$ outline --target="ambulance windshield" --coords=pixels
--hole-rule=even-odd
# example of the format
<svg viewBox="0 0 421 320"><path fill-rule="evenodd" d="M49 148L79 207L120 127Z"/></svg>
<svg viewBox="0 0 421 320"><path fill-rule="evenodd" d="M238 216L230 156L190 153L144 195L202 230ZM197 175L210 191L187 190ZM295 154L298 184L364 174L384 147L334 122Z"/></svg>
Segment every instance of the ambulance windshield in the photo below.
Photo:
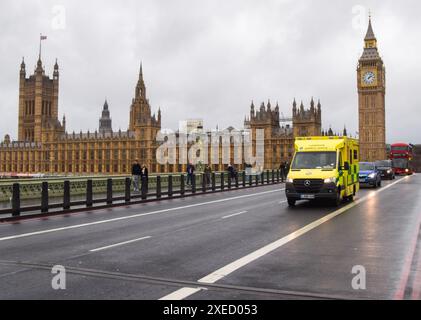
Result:
<svg viewBox="0 0 421 320"><path fill-rule="evenodd" d="M336 152L298 152L295 157L292 166L292 170L312 169L331 170L335 169L337 161L336 162L337 156Z"/></svg>

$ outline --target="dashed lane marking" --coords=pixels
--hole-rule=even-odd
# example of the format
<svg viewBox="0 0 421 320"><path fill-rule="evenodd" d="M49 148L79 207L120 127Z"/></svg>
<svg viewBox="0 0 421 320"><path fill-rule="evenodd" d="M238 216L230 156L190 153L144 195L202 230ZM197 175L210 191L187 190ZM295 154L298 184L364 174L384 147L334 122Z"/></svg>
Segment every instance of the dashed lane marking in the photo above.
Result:
<svg viewBox="0 0 421 320"><path fill-rule="evenodd" d="M235 217L246 213L249 211L243 211L241 212L229 215L222 217L223 220L233 217Z"/></svg>
<svg viewBox="0 0 421 320"><path fill-rule="evenodd" d="M119 243L107 246L95 249L90 250L90 252L97 252L113 248L129 244L137 242L144 240L149 239L152 237L150 236L146 236L148 237L144 237L137 239L131 240Z"/></svg>

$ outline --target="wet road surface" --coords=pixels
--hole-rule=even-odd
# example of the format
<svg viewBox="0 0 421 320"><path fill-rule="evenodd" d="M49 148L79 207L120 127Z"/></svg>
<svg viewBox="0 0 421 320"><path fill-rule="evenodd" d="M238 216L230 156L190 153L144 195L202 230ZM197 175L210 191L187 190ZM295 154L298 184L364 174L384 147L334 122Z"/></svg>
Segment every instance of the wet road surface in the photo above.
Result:
<svg viewBox="0 0 421 320"><path fill-rule="evenodd" d="M416 175L384 183L382 189L362 189L354 203L345 203L338 209L323 203L300 202L295 208L288 208L282 185L270 186L159 202L10 223L0 223L0 299L420 299L421 279L421 175ZM50 271L55 264L66 267L66 290L53 290L51 283L54 276ZM356 265L365 268L366 290L355 290L352 285L355 275L351 272Z"/></svg>

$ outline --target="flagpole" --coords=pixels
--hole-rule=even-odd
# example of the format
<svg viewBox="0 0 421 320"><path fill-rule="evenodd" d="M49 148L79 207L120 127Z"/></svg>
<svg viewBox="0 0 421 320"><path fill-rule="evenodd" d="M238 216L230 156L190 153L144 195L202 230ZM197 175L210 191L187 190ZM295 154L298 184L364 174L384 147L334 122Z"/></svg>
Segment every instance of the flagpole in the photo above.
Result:
<svg viewBox="0 0 421 320"><path fill-rule="evenodd" d="M42 39L41 41L42 37L42 35L40 32L40 38L39 53L39 60L41 60L41 51Z"/></svg>

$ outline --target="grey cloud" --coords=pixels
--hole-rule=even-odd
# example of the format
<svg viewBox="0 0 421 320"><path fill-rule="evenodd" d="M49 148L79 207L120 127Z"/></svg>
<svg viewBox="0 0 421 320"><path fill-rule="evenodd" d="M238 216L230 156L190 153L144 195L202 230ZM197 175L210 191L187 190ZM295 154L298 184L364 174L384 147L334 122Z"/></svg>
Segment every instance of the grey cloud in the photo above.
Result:
<svg viewBox="0 0 421 320"><path fill-rule="evenodd" d="M134 93L140 60L144 62L144 71L150 100L155 112L160 106L163 111L163 127L177 128L179 119L203 117L207 127L241 126L252 99L257 104L263 101L279 102L282 112L288 117L291 112L291 104L294 97L308 104L312 96L322 101L324 127L331 125L338 131L346 124L350 132L354 133L358 126L356 76L357 61L362 51L365 30L354 30L352 8L359 4L372 9L374 28L387 69L387 106L388 142L401 140L421 143L421 137L417 128L420 113L417 92L420 81L420 68L418 55L421 45L417 43L421 29L418 15L421 5L418 1L312 1L308 0L294 1L206 1L181 0L173 1L79 1L16 1L6 0L0 2L0 16L2 35L0 43L0 140L5 133L17 134L18 73L21 57L25 56L28 70L32 70L37 58L39 32L46 34L49 39L44 43L43 60L47 72L51 73L55 58L59 61L61 76L60 101L60 115L66 113L70 132L97 128L101 109L106 97L109 101L114 129L127 129L130 103ZM51 30L52 6L62 3L66 10L67 27L63 30Z"/></svg>

